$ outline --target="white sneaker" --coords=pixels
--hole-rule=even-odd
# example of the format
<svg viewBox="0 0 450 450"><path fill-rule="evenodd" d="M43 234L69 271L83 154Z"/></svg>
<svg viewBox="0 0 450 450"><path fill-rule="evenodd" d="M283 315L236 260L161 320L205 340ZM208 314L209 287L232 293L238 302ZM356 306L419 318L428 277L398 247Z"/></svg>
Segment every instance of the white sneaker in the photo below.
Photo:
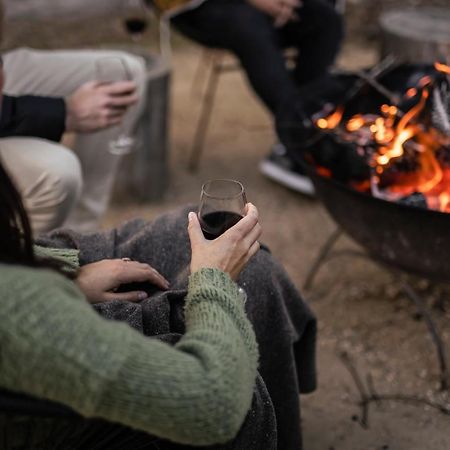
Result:
<svg viewBox="0 0 450 450"><path fill-rule="evenodd" d="M291 189L309 196L315 196L315 189L311 180L304 172L301 167L297 164L289 157L283 144L277 143L272 148L272 152L264 159L260 163L259 168L261 173L271 179Z"/></svg>

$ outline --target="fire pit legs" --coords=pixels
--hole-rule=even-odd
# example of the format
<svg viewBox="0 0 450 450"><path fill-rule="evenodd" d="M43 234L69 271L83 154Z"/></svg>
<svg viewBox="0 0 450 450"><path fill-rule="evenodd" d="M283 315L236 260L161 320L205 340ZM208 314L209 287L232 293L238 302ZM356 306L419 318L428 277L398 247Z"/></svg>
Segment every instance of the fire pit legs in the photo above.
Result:
<svg viewBox="0 0 450 450"><path fill-rule="evenodd" d="M339 226L329 237L323 245L320 250L306 277L303 287L307 291L312 285L314 281L316 275L322 266L328 258L330 253L340 237L341 237L343 233L342 229Z"/></svg>
<svg viewBox="0 0 450 450"><path fill-rule="evenodd" d="M440 373L440 389L445 390L449 389L450 376L447 364L445 347L436 325L423 299L412 287L407 281L401 281L401 287L406 296L413 301L419 313L424 319L436 350ZM386 270L389 271L389 267L371 258L367 253L349 249L332 252L339 238L345 233L339 226L335 231L332 232L321 248L306 277L303 288L308 291L312 286L318 272L325 263L334 257L351 255L365 258L377 263Z"/></svg>
<svg viewBox="0 0 450 450"><path fill-rule="evenodd" d="M440 390L448 390L449 376L444 346L436 325L433 320L431 315L424 301L411 286L410 284L403 280L401 287L404 293L413 301L416 306L418 311L422 317L424 317L427 327L437 351L437 357L439 362L440 372Z"/></svg>

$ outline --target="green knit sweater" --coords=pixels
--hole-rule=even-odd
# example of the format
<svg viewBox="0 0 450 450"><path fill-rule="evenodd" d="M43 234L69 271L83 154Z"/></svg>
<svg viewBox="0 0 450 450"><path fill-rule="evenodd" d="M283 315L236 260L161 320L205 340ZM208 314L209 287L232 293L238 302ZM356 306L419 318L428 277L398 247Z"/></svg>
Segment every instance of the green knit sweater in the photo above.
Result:
<svg viewBox="0 0 450 450"><path fill-rule="evenodd" d="M245 315L243 304L236 284L223 272L213 269L203 269L191 275L185 307L186 333L174 347L154 339L143 336L125 324L105 320L92 310L82 293L73 282L50 270L0 264L0 386L66 404L84 416L101 418L121 423L176 442L194 445L207 445L229 441L236 435L250 407L256 374L258 354L253 330ZM57 256L76 264L76 254L60 252Z"/></svg>

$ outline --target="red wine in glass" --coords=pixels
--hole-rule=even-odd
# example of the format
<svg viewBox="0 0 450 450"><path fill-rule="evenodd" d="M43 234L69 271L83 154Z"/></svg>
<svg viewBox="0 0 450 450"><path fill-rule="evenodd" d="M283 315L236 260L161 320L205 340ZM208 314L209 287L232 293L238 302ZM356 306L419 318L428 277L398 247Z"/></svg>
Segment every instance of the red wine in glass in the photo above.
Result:
<svg viewBox="0 0 450 450"><path fill-rule="evenodd" d="M218 237L241 220L243 216L237 213L228 211L217 211L208 213L200 217L200 222L203 233L206 239L212 240Z"/></svg>
<svg viewBox="0 0 450 450"><path fill-rule="evenodd" d="M124 20L124 25L127 32L132 36L133 40L138 40L142 35L146 29L148 24L144 18L136 17L129 17Z"/></svg>
<svg viewBox="0 0 450 450"><path fill-rule="evenodd" d="M148 11L146 6L143 0L123 0L123 24L125 29L129 34L134 42L139 42L141 39L144 32L147 28L148 24Z"/></svg>
<svg viewBox="0 0 450 450"><path fill-rule="evenodd" d="M243 186L240 182L233 180L225 179L209 180L202 186L202 190L199 211L199 220L204 235L206 239L212 240L218 237L241 220L245 213L246 198Z"/></svg>

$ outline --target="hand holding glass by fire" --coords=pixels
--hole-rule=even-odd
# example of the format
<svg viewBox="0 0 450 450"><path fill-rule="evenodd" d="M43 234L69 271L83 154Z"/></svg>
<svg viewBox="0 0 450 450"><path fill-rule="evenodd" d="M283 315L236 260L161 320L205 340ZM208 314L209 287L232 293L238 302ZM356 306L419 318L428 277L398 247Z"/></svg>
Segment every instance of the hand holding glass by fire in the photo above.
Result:
<svg viewBox="0 0 450 450"><path fill-rule="evenodd" d="M201 227L205 237L210 240L215 239L238 222L245 214L245 208L247 201L243 185L237 181L229 179L216 179L205 182L202 187L199 210L198 214Z"/></svg>
<svg viewBox="0 0 450 450"><path fill-rule="evenodd" d="M105 57L101 58L96 61L96 76L97 80L103 83L112 83L120 81L132 81L132 77L131 72L126 62L122 57ZM117 126L118 133L115 139L110 140L109 145L109 152L119 156L127 154L131 152L135 142L134 138L125 133L123 124L126 119L126 112L122 119L121 124Z"/></svg>

